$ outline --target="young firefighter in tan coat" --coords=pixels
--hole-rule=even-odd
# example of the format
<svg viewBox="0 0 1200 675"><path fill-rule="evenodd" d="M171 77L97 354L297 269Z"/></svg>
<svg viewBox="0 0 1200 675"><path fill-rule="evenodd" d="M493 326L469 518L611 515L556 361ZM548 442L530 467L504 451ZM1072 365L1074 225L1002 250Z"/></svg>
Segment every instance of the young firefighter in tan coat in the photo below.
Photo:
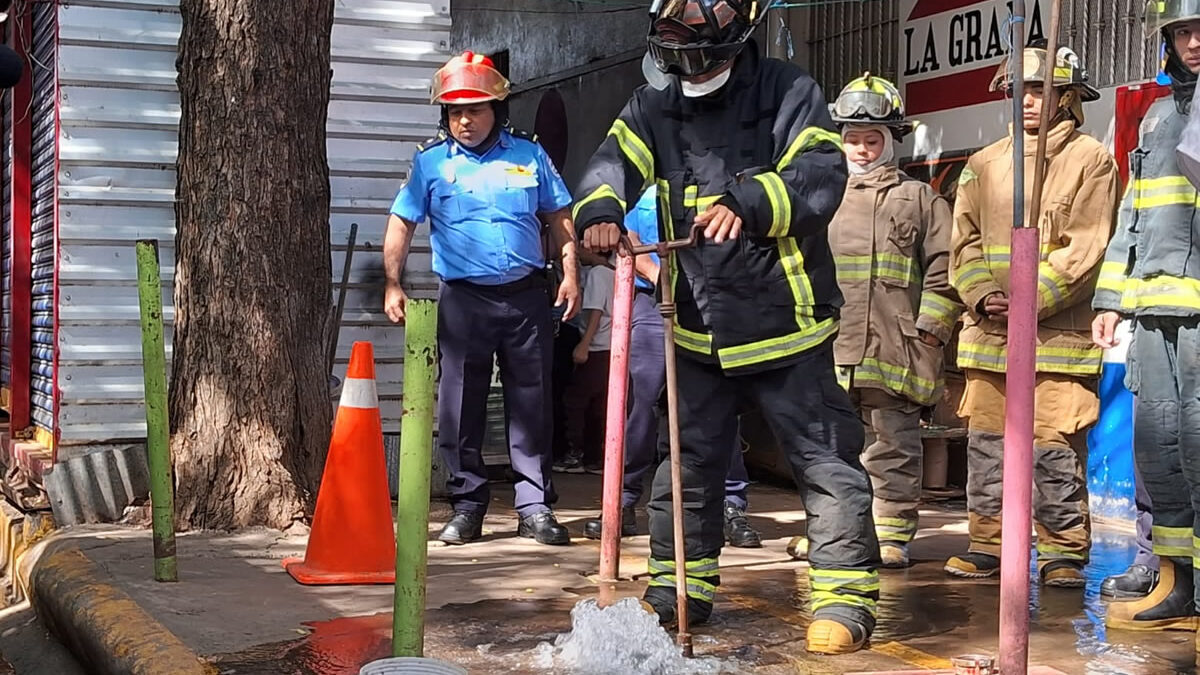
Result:
<svg viewBox="0 0 1200 675"><path fill-rule="evenodd" d="M920 415L922 407L932 404L942 387L943 349L962 310L947 277L952 213L948 202L926 183L909 177L896 166L894 147L915 126L906 120L902 100L892 82L867 74L847 84L831 108L833 120L840 126L850 174L845 196L828 232L839 285L846 302L841 311L842 324L834 347L836 363L869 432L862 460L872 480L874 521L884 568L908 566L908 544L916 533L923 472Z"/></svg>
<svg viewBox="0 0 1200 675"><path fill-rule="evenodd" d="M1083 122L1082 103L1098 99L1076 54L1063 47L1056 56L1054 84L1060 98L1048 130L1041 213L1034 214L1041 236L1041 261L1038 272L1038 328L1036 356L1034 510L1040 578L1046 586L1073 587L1084 586L1083 567L1089 557L1090 535L1083 457L1086 447L1086 431L1098 418L1098 400L1095 390L1102 352L1090 341L1091 298L1105 249L1112 233L1118 197L1118 174L1114 160L1100 143L1076 129ZM949 574L970 578L991 577L999 572L1007 325L1013 182L1011 136L972 155L959 180L951 256L951 279L968 310L959 339L958 365L965 370L966 386L959 410L968 423L968 499L970 544L967 554L951 557L944 568ZM1026 209L1033 191L1034 157L1043 94L1042 83L1047 57L1044 45L1027 48L1023 54ZM991 87L1013 91L1006 66L1001 67Z"/></svg>

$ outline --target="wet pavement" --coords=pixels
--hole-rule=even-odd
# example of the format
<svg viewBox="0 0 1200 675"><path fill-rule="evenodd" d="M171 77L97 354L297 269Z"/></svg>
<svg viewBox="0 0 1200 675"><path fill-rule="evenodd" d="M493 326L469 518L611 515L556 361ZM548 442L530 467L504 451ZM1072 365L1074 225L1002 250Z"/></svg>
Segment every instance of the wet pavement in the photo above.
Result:
<svg viewBox="0 0 1200 675"><path fill-rule="evenodd" d="M998 580L968 581L947 576L941 568L946 558L966 549L966 518L961 504L934 504L922 512L922 528L911 549L915 565L907 570L882 572L879 624L868 651L844 657L814 657L803 652L808 593L806 565L789 559L784 550L789 537L803 530L803 515L792 492L756 485L751 497L751 521L763 533L764 549L726 549L722 556L722 583L713 622L694 630L696 655L718 659L726 672L764 674L821 673L948 668L950 657L970 653L997 653ZM278 558L302 552L305 540L275 535L181 538L181 574L199 581L195 590L180 584L171 596L148 581L148 548L121 553L125 544L102 543L89 553L112 572L137 600L185 642L229 674L331 675L356 672L363 663L389 655L391 587L308 588L296 585L278 566ZM598 544L578 537L568 547L545 547L515 537L516 518L508 506L512 495L498 486L484 541L456 548L430 543L426 654L462 665L472 673L544 673L565 671L548 663L549 644L571 627L570 611L581 599L593 597ZM1031 662L1070 674L1152 675L1195 672L1192 633L1137 634L1106 631L1097 587L1104 576L1124 569L1133 557L1132 533L1097 525L1086 589L1034 589L1031 601ZM600 480L592 476L565 476L560 482L560 517L578 536L584 519L596 511ZM623 540L622 574L633 577L620 588L619 596L641 596L648 541L645 535ZM429 532L434 535L449 509L437 504ZM244 607L229 607L245 597Z"/></svg>

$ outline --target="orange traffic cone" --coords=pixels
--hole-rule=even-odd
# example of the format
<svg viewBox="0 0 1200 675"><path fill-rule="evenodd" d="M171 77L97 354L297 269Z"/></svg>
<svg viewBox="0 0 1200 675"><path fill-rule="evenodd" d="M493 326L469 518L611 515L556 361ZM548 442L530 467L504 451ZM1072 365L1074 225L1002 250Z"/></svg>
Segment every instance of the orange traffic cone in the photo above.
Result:
<svg viewBox="0 0 1200 675"><path fill-rule="evenodd" d="M290 558L283 561L284 569L301 584L393 584L395 573L395 543L380 414L376 386L372 343L356 342L353 347L336 417L311 531L304 559Z"/></svg>

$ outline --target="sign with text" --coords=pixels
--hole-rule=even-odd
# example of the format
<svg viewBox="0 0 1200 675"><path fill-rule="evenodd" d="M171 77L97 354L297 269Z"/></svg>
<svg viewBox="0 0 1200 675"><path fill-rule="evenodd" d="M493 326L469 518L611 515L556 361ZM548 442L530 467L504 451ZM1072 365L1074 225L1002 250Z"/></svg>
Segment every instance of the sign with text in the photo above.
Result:
<svg viewBox="0 0 1200 675"><path fill-rule="evenodd" d="M988 92L988 86L1008 51L1011 3L1003 0L900 0L900 69L907 109L910 115L917 115L982 103L1003 98L1002 92ZM1041 0L1027 3L1026 42L1043 38Z"/></svg>

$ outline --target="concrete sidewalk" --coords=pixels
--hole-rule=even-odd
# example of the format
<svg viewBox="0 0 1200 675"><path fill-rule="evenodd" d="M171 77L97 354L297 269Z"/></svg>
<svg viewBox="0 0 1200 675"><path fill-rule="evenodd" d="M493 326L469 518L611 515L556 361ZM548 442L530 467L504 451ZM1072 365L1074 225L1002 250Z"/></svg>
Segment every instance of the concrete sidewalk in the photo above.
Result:
<svg viewBox="0 0 1200 675"><path fill-rule="evenodd" d="M359 665L389 655L392 586L306 587L295 583L279 565L284 557L304 554L305 538L264 530L230 534L188 534L178 538L180 583L161 584L154 582L149 532L108 526L66 529L37 548L22 564L36 608L81 659L98 659L97 653L120 651L126 673L357 673ZM765 547L757 550L726 549L722 557L722 585L713 624L696 629L696 654L718 656L733 673L825 673L947 667L949 657L967 653L996 653L997 581L971 582L947 577L940 568L947 556L965 549L965 513L928 509L912 553L917 564L909 570L883 573L880 624L869 651L838 658L814 658L803 651L807 586L805 563L791 561L783 550L789 537L803 528L798 499L790 492L756 485L751 498L752 521L764 534ZM569 610L582 598L593 596L599 544L579 538L566 547L547 547L515 537L516 519L510 507L512 493L499 487L486 524L484 541L456 548L430 542L426 654L461 664L474 673L549 673L538 667L537 646L570 629ZM1132 554L1125 533L1104 537L1100 531L1087 591L1035 590L1038 612L1031 637L1032 661L1069 673L1193 673L1192 634L1106 636L1095 592L1103 575L1124 568ZM560 476L560 517L577 536L598 507L599 479L593 476ZM641 595L648 537L625 539L621 574L633 576L627 593ZM431 538L450 513L445 504L434 504ZM63 575L84 589L67 602L54 598L73 592ZM123 625L143 640L112 633ZM96 605L119 609L98 613Z"/></svg>

